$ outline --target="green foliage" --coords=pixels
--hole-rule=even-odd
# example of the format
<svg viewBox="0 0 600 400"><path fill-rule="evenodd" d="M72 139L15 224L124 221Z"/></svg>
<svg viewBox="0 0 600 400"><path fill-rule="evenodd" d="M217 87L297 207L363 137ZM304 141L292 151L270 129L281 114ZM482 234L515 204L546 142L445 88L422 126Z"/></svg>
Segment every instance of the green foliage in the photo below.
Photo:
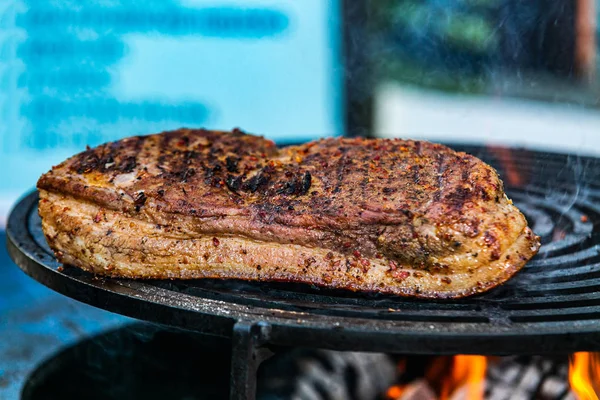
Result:
<svg viewBox="0 0 600 400"><path fill-rule="evenodd" d="M449 42L474 51L483 52L489 51L497 47L498 38L494 28L489 21L480 17L481 16L464 14L462 15L456 15L447 21L445 29L445 36Z"/></svg>
<svg viewBox="0 0 600 400"><path fill-rule="evenodd" d="M382 63L376 68L376 74L381 77L414 85L418 86L447 92L476 94L483 93L487 86L482 76L471 76L455 73L454 74L441 69L431 68L423 68L423 66L406 59L396 59L388 62Z"/></svg>

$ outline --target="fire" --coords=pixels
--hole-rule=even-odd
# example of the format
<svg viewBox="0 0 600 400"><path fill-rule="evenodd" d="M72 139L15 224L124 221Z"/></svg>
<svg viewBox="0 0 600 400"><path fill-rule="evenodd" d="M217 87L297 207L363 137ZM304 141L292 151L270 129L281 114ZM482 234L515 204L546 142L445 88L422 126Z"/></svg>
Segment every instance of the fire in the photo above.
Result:
<svg viewBox="0 0 600 400"><path fill-rule="evenodd" d="M417 382L427 382L430 394L420 397L409 395L416 390L414 383L403 385L396 385L389 388L386 394L386 398L390 400L403 400L407 398L436 398L440 400L464 399L469 400L483 400L484 396L484 385L488 358L484 356L459 355L451 357L436 357L430 362L425 371L423 380ZM437 392L437 396L433 396L433 392Z"/></svg>
<svg viewBox="0 0 600 400"><path fill-rule="evenodd" d="M413 371L407 377L388 389L385 396L387 400L411 400L423 398L441 400L484 400L486 369L489 364L494 364L501 359L497 357L492 357L465 355L441 356L425 359L425 366L422 359L413 361L402 360L398 365L398 371L401 376L406 371ZM578 400L600 400L600 353L579 352L572 354L569 358L569 382L572 391L576 396Z"/></svg>
<svg viewBox="0 0 600 400"><path fill-rule="evenodd" d="M488 150L499 159L504 170L505 180L509 185L514 186L520 187L524 185L526 178L523 174L522 170L518 168L519 164L515 162L513 152L512 150L504 147L496 146L487 146Z"/></svg>
<svg viewBox="0 0 600 400"><path fill-rule="evenodd" d="M484 385L487 363L487 359L483 356L459 355L453 357L451 370L449 375L443 380L440 396L440 400L449 400L454 392L458 390L464 391L465 395L460 397L470 400L479 400L483 399L484 393Z"/></svg>
<svg viewBox="0 0 600 400"><path fill-rule="evenodd" d="M571 388L580 400L599 400L598 394L600 387L600 353L579 352L573 354L570 358L569 381Z"/></svg>
<svg viewBox="0 0 600 400"><path fill-rule="evenodd" d="M396 400L401 398L400 396L402 395L406 388L402 385L394 385L389 388L386 394L386 398L392 400Z"/></svg>

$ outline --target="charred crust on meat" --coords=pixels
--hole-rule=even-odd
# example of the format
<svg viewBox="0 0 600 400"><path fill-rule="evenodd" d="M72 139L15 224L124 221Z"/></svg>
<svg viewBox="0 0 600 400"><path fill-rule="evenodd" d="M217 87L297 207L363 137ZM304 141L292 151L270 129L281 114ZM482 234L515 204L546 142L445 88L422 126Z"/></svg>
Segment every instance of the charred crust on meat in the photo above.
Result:
<svg viewBox="0 0 600 400"><path fill-rule="evenodd" d="M119 166L119 171L123 172L124 173L128 173L133 172L137 165L136 157L132 156L131 157L127 157Z"/></svg>
<svg viewBox="0 0 600 400"><path fill-rule="evenodd" d="M146 203L147 199L147 198L144 191L139 191L134 197L134 204L137 206L142 206Z"/></svg>
<svg viewBox="0 0 600 400"><path fill-rule="evenodd" d="M180 137L177 143L180 146L188 146L190 141L190 138L186 135L184 135Z"/></svg>
<svg viewBox="0 0 600 400"><path fill-rule="evenodd" d="M295 176L290 171L285 177L291 177L290 181L279 182L275 185L279 187L275 191L275 193L280 194L291 196L301 196L307 194L311 186L312 176L309 172L305 172L304 174Z"/></svg>
<svg viewBox="0 0 600 400"><path fill-rule="evenodd" d="M463 187L458 187L452 192L447 195L445 199L451 207L457 210L462 209L465 203L471 200L472 196L472 192L469 188Z"/></svg>
<svg viewBox="0 0 600 400"><path fill-rule="evenodd" d="M183 183L187 182L190 177L194 176L196 172L195 168L187 168L183 173L181 177L181 182Z"/></svg>
<svg viewBox="0 0 600 400"><path fill-rule="evenodd" d="M243 181L243 176L238 176L228 175L225 181L227 186L231 191L236 193L241 189Z"/></svg>
<svg viewBox="0 0 600 400"><path fill-rule="evenodd" d="M306 194L309 190L311 186L312 179L312 175L308 172L305 172L302 178L301 185L301 190L299 194L302 195Z"/></svg>
<svg viewBox="0 0 600 400"><path fill-rule="evenodd" d="M240 159L237 157L228 156L226 159L226 167L228 172L233 173L238 173L239 171L238 166Z"/></svg>
<svg viewBox="0 0 600 400"><path fill-rule="evenodd" d="M98 168L99 160L100 162L98 155L93 152L93 151L89 149L81 155L81 160L74 165L74 169L77 173L82 174L88 173Z"/></svg>
<svg viewBox="0 0 600 400"><path fill-rule="evenodd" d="M215 187L219 185L219 183L221 180L220 176L220 172L222 169L221 165L217 164L216 164L211 167L205 167L204 170L204 182L208 185Z"/></svg>
<svg viewBox="0 0 600 400"><path fill-rule="evenodd" d="M255 175L246 181L242 185L242 190L247 191L251 193L255 193L262 188L266 188L269 182L269 178L268 174L261 170Z"/></svg>

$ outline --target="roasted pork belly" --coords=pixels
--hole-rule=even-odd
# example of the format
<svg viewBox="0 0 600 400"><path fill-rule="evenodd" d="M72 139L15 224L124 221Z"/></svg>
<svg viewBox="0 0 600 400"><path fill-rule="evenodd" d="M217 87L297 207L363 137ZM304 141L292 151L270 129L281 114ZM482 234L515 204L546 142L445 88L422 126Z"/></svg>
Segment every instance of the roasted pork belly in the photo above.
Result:
<svg viewBox="0 0 600 400"><path fill-rule="evenodd" d="M505 195L503 185L495 170L475 157L438 144L419 141L352 138L331 138L279 149L272 141L235 130L231 132L182 129L153 135L132 137L89 149L63 162L41 177L38 183L40 194L39 210L46 238L60 261L96 274L127 278L180 279L211 278L301 282L326 287L427 298L458 298L489 290L510 278L537 253L540 239L532 233L523 215Z"/></svg>

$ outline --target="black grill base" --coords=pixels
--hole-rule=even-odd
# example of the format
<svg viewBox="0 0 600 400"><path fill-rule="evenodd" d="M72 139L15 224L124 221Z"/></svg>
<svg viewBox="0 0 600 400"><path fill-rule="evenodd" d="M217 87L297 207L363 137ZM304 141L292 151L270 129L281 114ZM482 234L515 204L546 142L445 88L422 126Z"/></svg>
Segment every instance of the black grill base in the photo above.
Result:
<svg viewBox="0 0 600 400"><path fill-rule="evenodd" d="M146 323L134 323L78 342L52 356L42 363L31 373L22 390L21 400L115 400L119 399L144 400L220 400L230 398L254 398L256 368L264 353L260 350L250 353L246 359L233 357L230 365L231 346L227 339ZM258 384L257 399L264 400L313 397L314 392L322 393L323 398L376 398L395 382L397 365L392 358L382 354L346 353L300 348L282 352L263 365L256 380ZM236 336L256 335L256 331L239 324ZM237 345L246 348L243 339ZM243 350L238 348L238 356L242 356ZM229 376L238 378L230 382ZM244 362L254 363L252 367Z"/></svg>
<svg viewBox="0 0 600 400"><path fill-rule="evenodd" d="M22 391L21 400L76 400L85 399L96 400L141 399L147 400L170 399L207 400L228 399L229 385L228 381L230 346L226 339L202 335L145 324L135 324L87 339L64 350L43 363L31 374Z"/></svg>

